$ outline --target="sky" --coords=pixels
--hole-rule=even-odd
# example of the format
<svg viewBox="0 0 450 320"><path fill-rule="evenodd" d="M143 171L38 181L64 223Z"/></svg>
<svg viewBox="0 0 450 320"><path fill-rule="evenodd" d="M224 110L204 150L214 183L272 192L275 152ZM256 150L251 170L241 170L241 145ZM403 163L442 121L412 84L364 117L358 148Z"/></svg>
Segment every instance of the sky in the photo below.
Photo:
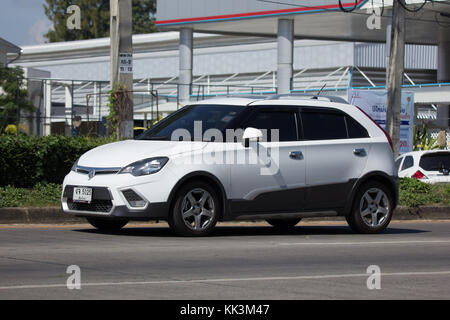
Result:
<svg viewBox="0 0 450 320"><path fill-rule="evenodd" d="M46 40L43 36L49 29L52 25L45 15L43 5L46 2L43 0L1 0L0 7L0 37L12 43L20 46L40 44L46 42Z"/></svg>

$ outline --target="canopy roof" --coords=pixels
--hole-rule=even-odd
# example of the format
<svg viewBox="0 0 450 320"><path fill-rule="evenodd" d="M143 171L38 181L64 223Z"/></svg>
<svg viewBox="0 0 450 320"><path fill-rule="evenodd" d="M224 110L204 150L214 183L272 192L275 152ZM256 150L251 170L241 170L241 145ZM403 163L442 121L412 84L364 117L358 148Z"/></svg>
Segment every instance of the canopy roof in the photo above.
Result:
<svg viewBox="0 0 450 320"><path fill-rule="evenodd" d="M243 0L235 1L207 0L161 0L157 3L158 20L156 24L161 30L178 30L184 27L192 28L196 32L274 37L277 33L277 21L281 18L294 19L294 34L296 39L313 39L376 42L386 42L386 26L388 17L391 16L392 0L385 0L383 11L383 0L360 0L354 1L342 0L342 5L348 10L356 4L356 8L351 12L344 12L340 9L338 0L280 0L276 1L268 0ZM437 44L440 38L450 39L450 1L428 1L421 10L415 13L411 12L406 12L406 39L407 43L426 44ZM377 10L382 11L381 28L372 30L367 27L367 19L373 13L372 2ZM417 8L424 0L412 0L407 2L410 9Z"/></svg>

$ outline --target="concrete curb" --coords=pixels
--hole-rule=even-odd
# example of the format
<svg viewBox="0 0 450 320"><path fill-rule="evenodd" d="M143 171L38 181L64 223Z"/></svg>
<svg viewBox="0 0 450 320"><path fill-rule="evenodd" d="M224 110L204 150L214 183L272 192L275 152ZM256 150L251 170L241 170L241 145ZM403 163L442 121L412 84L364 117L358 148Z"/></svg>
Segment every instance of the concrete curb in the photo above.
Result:
<svg viewBox="0 0 450 320"><path fill-rule="evenodd" d="M57 207L47 207L43 208L0 208L0 224L52 224L85 222L85 219L66 214L64 214L61 208Z"/></svg>
<svg viewBox="0 0 450 320"><path fill-rule="evenodd" d="M85 219L62 213L61 207L48 207L46 208L0 208L0 224L53 224L76 223L83 223L87 221ZM399 207L394 211L393 220L433 220L450 219L450 206L425 206L416 208L404 207ZM305 221L342 221L343 217L334 217L322 218L306 218Z"/></svg>

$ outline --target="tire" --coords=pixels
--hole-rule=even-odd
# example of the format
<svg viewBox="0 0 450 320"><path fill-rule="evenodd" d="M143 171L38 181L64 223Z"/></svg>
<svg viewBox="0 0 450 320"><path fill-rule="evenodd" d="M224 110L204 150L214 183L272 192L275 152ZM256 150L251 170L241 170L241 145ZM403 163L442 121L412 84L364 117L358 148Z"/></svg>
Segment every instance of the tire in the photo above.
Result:
<svg viewBox="0 0 450 320"><path fill-rule="evenodd" d="M375 181L370 181L363 184L356 193L352 210L346 218L347 222L352 230L358 233L367 234L375 234L383 232L389 224L392 217L393 209L393 197L391 191L382 183Z"/></svg>
<svg viewBox="0 0 450 320"><path fill-rule="evenodd" d="M182 236L205 236L210 234L216 225L220 212L220 204L219 197L215 190L208 184L203 182L191 182L181 187L176 196L169 217L169 226L178 234Z"/></svg>
<svg viewBox="0 0 450 320"><path fill-rule="evenodd" d="M87 218L87 220L92 226L101 231L111 232L115 232L118 231L125 226L128 222L127 220L115 220L105 219L91 218Z"/></svg>
<svg viewBox="0 0 450 320"><path fill-rule="evenodd" d="M301 218L293 218L289 219L268 219L266 220L269 224L278 229L283 230L287 230L295 227L301 220Z"/></svg>

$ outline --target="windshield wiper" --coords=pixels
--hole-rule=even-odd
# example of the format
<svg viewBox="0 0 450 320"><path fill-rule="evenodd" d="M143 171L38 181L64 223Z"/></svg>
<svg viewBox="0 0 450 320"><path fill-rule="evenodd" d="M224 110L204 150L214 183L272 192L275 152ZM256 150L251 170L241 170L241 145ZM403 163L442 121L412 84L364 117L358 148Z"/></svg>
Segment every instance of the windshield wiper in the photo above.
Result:
<svg viewBox="0 0 450 320"><path fill-rule="evenodd" d="M169 137L167 136L146 136L139 139L140 140L169 140Z"/></svg>

